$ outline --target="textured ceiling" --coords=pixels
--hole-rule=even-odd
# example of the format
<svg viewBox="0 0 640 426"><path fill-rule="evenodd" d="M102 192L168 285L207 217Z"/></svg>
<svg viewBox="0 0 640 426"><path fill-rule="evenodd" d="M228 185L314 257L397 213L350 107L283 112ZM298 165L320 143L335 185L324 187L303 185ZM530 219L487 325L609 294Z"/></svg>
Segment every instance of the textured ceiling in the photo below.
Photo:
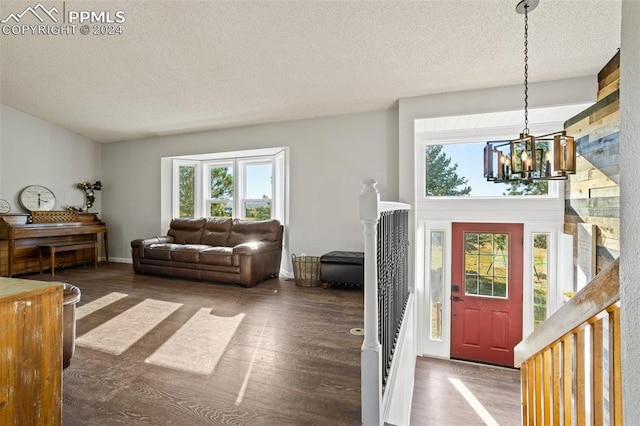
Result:
<svg viewBox="0 0 640 426"><path fill-rule="evenodd" d="M438 1L80 1L43 1L44 6L67 10L125 11L122 35L70 35L0 35L0 102L100 142L109 142L193 131L390 108L399 98L523 83L523 16L515 13L516 0ZM620 0L542 0L529 17L529 82L552 80L596 74L615 53L620 41ZM38 3L0 1L0 20ZM33 17L24 16L22 22L38 23Z"/></svg>

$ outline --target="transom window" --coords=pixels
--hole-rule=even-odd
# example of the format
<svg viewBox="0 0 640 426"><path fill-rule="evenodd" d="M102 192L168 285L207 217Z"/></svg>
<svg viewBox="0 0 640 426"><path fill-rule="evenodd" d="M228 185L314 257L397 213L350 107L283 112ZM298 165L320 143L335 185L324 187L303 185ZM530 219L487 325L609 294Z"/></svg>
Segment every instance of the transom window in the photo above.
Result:
<svg viewBox="0 0 640 426"><path fill-rule="evenodd" d="M465 295L506 298L508 294L508 248L509 241L507 233L465 233L465 250L464 254L465 276Z"/></svg>
<svg viewBox="0 0 640 426"><path fill-rule="evenodd" d="M425 197L499 197L522 196L549 196L549 184L545 181L538 181L527 184L519 182L503 183L487 182L483 175L484 174L482 158L485 142L468 142L425 146Z"/></svg>

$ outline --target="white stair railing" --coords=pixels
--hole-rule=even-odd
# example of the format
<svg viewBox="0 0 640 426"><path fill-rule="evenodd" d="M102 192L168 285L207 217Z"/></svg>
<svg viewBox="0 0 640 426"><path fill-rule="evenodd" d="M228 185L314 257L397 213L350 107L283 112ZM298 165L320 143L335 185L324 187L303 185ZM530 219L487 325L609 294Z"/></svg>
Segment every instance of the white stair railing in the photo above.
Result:
<svg viewBox="0 0 640 426"><path fill-rule="evenodd" d="M360 216L364 229L364 322L365 332L361 355L362 425L403 424L408 422L415 364L413 294L409 290L409 255L408 244L409 224L408 215L411 205L392 202L381 202L375 179L364 180L360 200Z"/></svg>

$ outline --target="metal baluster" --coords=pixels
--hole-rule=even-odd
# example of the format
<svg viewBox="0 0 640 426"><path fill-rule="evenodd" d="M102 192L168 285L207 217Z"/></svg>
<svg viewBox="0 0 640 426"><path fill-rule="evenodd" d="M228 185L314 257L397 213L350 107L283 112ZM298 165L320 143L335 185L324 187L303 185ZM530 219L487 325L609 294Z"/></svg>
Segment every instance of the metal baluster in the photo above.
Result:
<svg viewBox="0 0 640 426"><path fill-rule="evenodd" d="M378 329L379 341L382 347L382 354L384 354L384 332L383 328L384 324L384 292L381 285L383 262L382 252L383 248L381 243L382 237L382 229L381 218L377 225L377 239L376 243L377 249L377 275L378 297ZM382 373L382 380L383 390L386 379Z"/></svg>
<svg viewBox="0 0 640 426"><path fill-rule="evenodd" d="M382 375L383 389L387 382L409 294L408 285L408 211L381 212L378 224L377 256L378 266L378 296L379 316L378 320L379 328L379 339L382 346Z"/></svg>
<svg viewBox="0 0 640 426"><path fill-rule="evenodd" d="M385 215L385 225L386 223L385 238L386 249L385 257L386 269L385 284L387 296L387 306L386 319L385 317L387 331L384 364L385 374L388 378L388 370L391 341L390 341L392 330L392 324L390 324L392 307L390 303L392 296L392 289L390 285L391 268L389 256L392 249L390 243L389 235L391 231L390 224L390 214L388 211Z"/></svg>

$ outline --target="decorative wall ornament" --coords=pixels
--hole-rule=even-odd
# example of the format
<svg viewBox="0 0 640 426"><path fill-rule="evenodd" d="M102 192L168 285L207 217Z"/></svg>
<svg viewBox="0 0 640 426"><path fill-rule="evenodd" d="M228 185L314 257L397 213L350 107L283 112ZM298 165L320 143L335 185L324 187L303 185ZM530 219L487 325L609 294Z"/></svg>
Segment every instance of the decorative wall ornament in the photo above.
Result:
<svg viewBox="0 0 640 426"><path fill-rule="evenodd" d="M97 181L93 184L87 181L85 182L81 182L74 185L80 190L84 191L85 199L84 205L80 206L67 206L67 210L74 210L80 212L87 212L93 205L95 201L95 191L101 190L102 186L100 181Z"/></svg>

